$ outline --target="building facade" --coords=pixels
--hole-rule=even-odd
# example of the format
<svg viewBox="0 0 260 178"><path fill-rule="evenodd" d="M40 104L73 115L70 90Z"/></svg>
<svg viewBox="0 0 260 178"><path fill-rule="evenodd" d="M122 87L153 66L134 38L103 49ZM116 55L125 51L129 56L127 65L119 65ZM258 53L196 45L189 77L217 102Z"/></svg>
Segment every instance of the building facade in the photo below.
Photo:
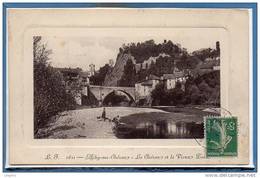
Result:
<svg viewBox="0 0 260 178"><path fill-rule="evenodd" d="M184 90L186 81L186 76L184 72L180 71L176 72L176 71L172 74L165 74L162 76L162 80L164 81L165 86L167 90L172 89L176 87L176 83L179 82L181 83L182 87L183 91Z"/></svg>
<svg viewBox="0 0 260 178"><path fill-rule="evenodd" d="M135 86L136 94L138 99L143 99L150 96L152 91L155 89L156 85L160 82L160 78L154 75L150 75L150 76L146 78L146 80L136 83Z"/></svg>
<svg viewBox="0 0 260 178"><path fill-rule="evenodd" d="M71 94L73 95L75 100L78 105L82 105L82 95L88 95L87 85L89 85L89 74L88 72L84 72L79 68L56 68L56 70L57 70L62 74L64 82L63 80L66 90L66 92Z"/></svg>

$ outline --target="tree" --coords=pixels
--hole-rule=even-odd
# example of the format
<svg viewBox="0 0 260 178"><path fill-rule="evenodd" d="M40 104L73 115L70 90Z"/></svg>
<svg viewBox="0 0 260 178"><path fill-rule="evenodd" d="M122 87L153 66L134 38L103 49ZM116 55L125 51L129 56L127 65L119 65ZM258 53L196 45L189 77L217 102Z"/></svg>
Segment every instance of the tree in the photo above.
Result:
<svg viewBox="0 0 260 178"><path fill-rule="evenodd" d="M111 72L112 68L112 67L108 65L110 64L106 64L102 67L100 67L99 71L94 75L90 77L90 82L94 85L103 85L106 75L110 72Z"/></svg>
<svg viewBox="0 0 260 178"><path fill-rule="evenodd" d="M51 50L47 49L46 44L42 43L42 40L40 36L33 37L33 44L34 78L34 131L36 135L39 129L47 125L51 120L52 116L54 116L60 112L74 107L75 103L74 98L70 94L66 93L66 91L63 80L63 76L59 72L49 65L48 61Z"/></svg>
<svg viewBox="0 0 260 178"><path fill-rule="evenodd" d="M173 51L174 49L174 45L170 39L169 41L163 44L161 49L162 51L163 52L167 54L171 54L175 52Z"/></svg>
<svg viewBox="0 0 260 178"><path fill-rule="evenodd" d="M160 72L158 67L157 66L154 61L152 61L149 69L148 73L151 74L158 76L160 76Z"/></svg>
<svg viewBox="0 0 260 178"><path fill-rule="evenodd" d="M49 60L49 55L53 52L49 49L47 49L47 45L43 43L41 43L42 37L40 36L34 36L33 39L33 56L34 62L39 63L43 63L41 64L47 65L47 61Z"/></svg>
<svg viewBox="0 0 260 178"><path fill-rule="evenodd" d="M128 59L124 68L124 73L120 81L119 82L119 86L130 87L134 87L135 85L136 76L134 75L136 75L135 66L132 61L131 59Z"/></svg>
<svg viewBox="0 0 260 178"><path fill-rule="evenodd" d="M171 104L176 105L182 104L183 103L184 95L184 91L182 89L181 83L177 81L175 88L172 90L170 90L169 98L171 99Z"/></svg>
<svg viewBox="0 0 260 178"><path fill-rule="evenodd" d="M168 99L166 89L165 91L165 87L163 83L158 83L155 88L151 93L151 96L153 100L153 105L163 105L163 104L167 103Z"/></svg>
<svg viewBox="0 0 260 178"><path fill-rule="evenodd" d="M212 92L212 88L210 87L209 86L204 80L198 85L198 87L199 89L204 96L205 96L206 100L209 98Z"/></svg>

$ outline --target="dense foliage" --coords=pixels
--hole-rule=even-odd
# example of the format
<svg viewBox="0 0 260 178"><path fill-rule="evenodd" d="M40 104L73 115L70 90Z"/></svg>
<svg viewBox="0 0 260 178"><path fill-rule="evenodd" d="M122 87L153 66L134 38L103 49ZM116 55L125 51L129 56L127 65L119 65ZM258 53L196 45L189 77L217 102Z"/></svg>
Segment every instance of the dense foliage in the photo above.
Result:
<svg viewBox="0 0 260 178"><path fill-rule="evenodd" d="M135 84L135 80L136 74L135 67L131 59L128 59L124 68L124 73L122 77L119 81L119 86L128 87L133 87Z"/></svg>
<svg viewBox="0 0 260 178"><path fill-rule="evenodd" d="M155 57L159 55L161 53L169 54L172 57L178 57L186 53L187 53L186 49L180 47L180 45L175 44L171 41L164 40L164 42L162 43L157 44L153 41L155 40L147 40L149 41L135 43L131 43L127 45L123 45L122 49L121 47L120 50L122 52L129 53L136 59L136 63L141 63L148 59L148 58L152 56Z"/></svg>
<svg viewBox="0 0 260 178"><path fill-rule="evenodd" d="M168 90L166 89L164 84L162 83L157 84L157 85L153 91L152 90L151 96L153 100L152 105L178 105L183 104L184 96L184 92L181 88L181 83L177 82L176 85L177 86L173 89Z"/></svg>
<svg viewBox="0 0 260 178"><path fill-rule="evenodd" d="M151 96L153 100L153 105L185 105L189 104L196 105L205 105L203 104L219 106L220 104L220 75L219 71L215 71L196 78L194 78L190 77L185 84L185 91L183 91L181 87L181 83L176 83L176 87L175 88L170 90L166 90L164 85L163 83L159 83L153 91L152 90Z"/></svg>
<svg viewBox="0 0 260 178"><path fill-rule="evenodd" d="M90 77L90 80L91 84L96 85L103 85L106 75L111 72L112 68L113 67L109 66L109 64L106 64L102 67L100 67L99 71L94 74L94 75Z"/></svg>
<svg viewBox="0 0 260 178"><path fill-rule="evenodd" d="M71 109L75 106L75 102L73 96L67 93L63 82L63 78L61 74L56 70L48 64L49 56L52 51L47 49L46 44L43 44L40 36L35 36L33 39L33 43L34 77L34 131L36 135L39 129L47 125L51 120L52 116L54 116L60 112L66 110Z"/></svg>
<svg viewBox="0 0 260 178"><path fill-rule="evenodd" d="M117 86L127 86L134 87L135 82L141 81L151 74L155 75L159 77L165 74L173 73L174 68L176 67L180 70L193 69L197 67L197 65L204 61L206 58L220 56L219 41L216 45L216 49L207 48L198 50L191 53L187 52L186 48L180 47L182 46L178 44L174 44L171 40L164 40L164 42L156 44L154 40L147 40L147 41L135 43L123 44L118 53L117 60L119 60L120 56L124 56L121 54L129 54L133 56L136 64L140 64L147 60L151 57L156 57L158 60L151 62L151 65L147 68L142 68L139 70L134 69L135 65L132 60L127 62L125 66L123 75L118 78ZM90 78L91 83L95 85L103 85L106 75L112 75L111 71L114 69L107 64L100 68L100 69L95 75ZM164 54L164 56L160 56L160 54Z"/></svg>
<svg viewBox="0 0 260 178"><path fill-rule="evenodd" d="M151 63L150 67L143 69L141 69L135 73L130 73L126 67L124 73L122 80L128 79L129 84L125 84L124 82L120 82L119 86L134 86L135 82L144 80L148 76L151 74L155 75L159 77L165 74L173 73L175 67L177 67L179 70L194 69L202 62L204 62L206 58L215 57L220 56L219 42L216 43L216 49L207 48L198 50L191 53L188 53L186 49L181 47L179 44L175 44L170 40L166 40L162 43L156 44L153 40L149 40L141 43L131 43L120 48L120 53L130 53L134 57L137 64L140 64L147 60L151 57L158 57L156 61ZM165 56L158 56L161 54L165 54Z"/></svg>

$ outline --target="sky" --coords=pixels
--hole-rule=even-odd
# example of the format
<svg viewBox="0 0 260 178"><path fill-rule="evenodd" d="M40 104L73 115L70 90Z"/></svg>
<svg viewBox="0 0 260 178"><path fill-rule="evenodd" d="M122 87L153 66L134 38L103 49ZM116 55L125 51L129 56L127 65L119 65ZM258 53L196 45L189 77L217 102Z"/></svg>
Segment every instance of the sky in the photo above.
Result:
<svg viewBox="0 0 260 178"><path fill-rule="evenodd" d="M110 33L110 35L105 35L77 36L57 36L59 35L51 36L43 36L43 42L47 44L48 48L52 50L50 62L52 66L57 67L69 67L74 68L79 67L85 70L89 70L89 65L93 63L96 67L96 70L108 63L109 59L113 59L115 61L120 48L125 42L125 44L133 42L143 42L147 40L153 39L157 43L161 43L165 40L170 40L174 43L179 43L182 47L186 48L190 52L203 48L215 48L216 41L220 41L220 35L213 35L208 30L204 32L199 29L198 33L185 33L185 30L180 36L180 33L176 33L176 35L158 35L156 36L151 33L151 34L135 36L129 35L116 35L116 33ZM221 41L220 45L221 48Z"/></svg>

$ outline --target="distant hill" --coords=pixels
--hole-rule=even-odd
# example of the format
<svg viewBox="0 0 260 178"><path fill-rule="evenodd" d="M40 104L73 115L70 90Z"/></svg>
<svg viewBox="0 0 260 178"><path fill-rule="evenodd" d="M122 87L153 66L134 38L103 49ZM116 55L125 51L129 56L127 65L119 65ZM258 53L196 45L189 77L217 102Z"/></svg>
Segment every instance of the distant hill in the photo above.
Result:
<svg viewBox="0 0 260 178"><path fill-rule="evenodd" d="M144 42L132 43L126 45L122 45L117 56L116 62L113 68L107 72L103 78L103 81L98 82L106 86L131 86L133 87L136 82L144 79L151 74L155 75L159 77L165 74L173 73L173 71L176 67L179 70L185 70L187 69L192 70L198 68L198 65L201 65L208 58L213 58L219 56L220 52L218 48L219 46L219 42L216 49L207 48L198 50L191 53L188 53L186 49L182 47L178 44L174 44L171 40L166 40L162 43L156 44L153 40L149 40Z"/></svg>

